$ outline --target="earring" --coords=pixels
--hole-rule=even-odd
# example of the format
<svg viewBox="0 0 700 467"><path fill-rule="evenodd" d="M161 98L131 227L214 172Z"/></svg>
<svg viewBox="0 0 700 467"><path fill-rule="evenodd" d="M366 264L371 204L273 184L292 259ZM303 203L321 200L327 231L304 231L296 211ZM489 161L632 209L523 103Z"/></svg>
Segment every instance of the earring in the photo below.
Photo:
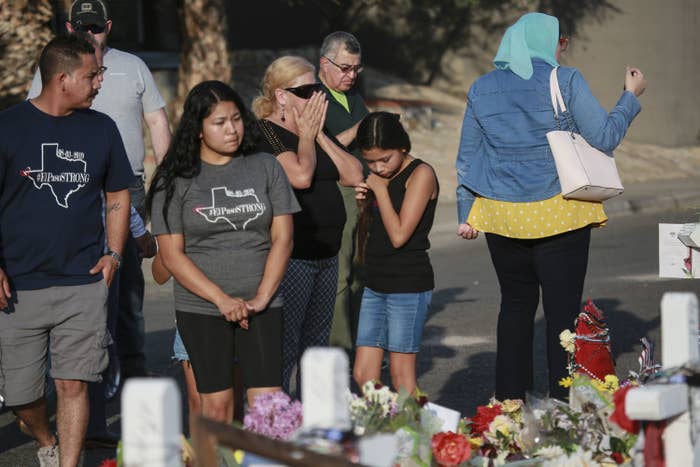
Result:
<svg viewBox="0 0 700 467"><path fill-rule="evenodd" d="M281 121L284 122L286 121L285 116L284 106L283 108L282 106Z"/></svg>

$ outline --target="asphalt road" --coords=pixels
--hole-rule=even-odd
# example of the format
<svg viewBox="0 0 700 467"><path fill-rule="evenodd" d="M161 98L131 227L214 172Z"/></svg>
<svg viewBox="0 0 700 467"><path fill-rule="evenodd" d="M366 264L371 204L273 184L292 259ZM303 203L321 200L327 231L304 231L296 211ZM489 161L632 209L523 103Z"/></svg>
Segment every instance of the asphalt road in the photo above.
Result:
<svg viewBox="0 0 700 467"><path fill-rule="evenodd" d="M440 206L432 237L433 247L431 251L437 285L419 359L419 385L435 402L459 410L464 415L472 415L476 406L487 402L493 391L495 355L495 330L499 302L498 285L483 238L468 242L455 237L453 223L454 205ZM613 217L606 227L593 232L590 259L584 297L593 299L606 314L611 329L613 350L617 363L618 376L623 377L637 366L636 360L640 349L639 339L644 336L655 339L659 349L659 304L664 291L690 291L700 294L700 280L667 280L658 278L657 223L662 222L688 222L697 220L698 213L696 209ZM146 300L147 353L149 369L156 375L176 377L181 384L180 369L171 363L169 358L174 330L171 290L169 285L160 287L149 281ZM0 466L36 466L35 444L17 430L10 411L0 412ZM544 324L540 310L536 320L536 390L546 391L543 336ZM90 451L84 465L92 467L112 453L106 451ZM111 429L119 429L118 400L109 405Z"/></svg>

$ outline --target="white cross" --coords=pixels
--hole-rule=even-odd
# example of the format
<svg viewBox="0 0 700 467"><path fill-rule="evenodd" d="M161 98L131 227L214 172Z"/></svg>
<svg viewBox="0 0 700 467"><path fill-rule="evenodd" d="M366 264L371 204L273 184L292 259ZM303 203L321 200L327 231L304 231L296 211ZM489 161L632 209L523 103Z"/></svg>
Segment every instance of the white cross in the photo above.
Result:
<svg viewBox="0 0 700 467"><path fill-rule="evenodd" d="M700 443L697 436L698 430L693 428L693 422L698 425L700 413L693 413L693 407L700 403L700 391L685 384L668 384L666 385L650 385L633 389L627 393L625 407L627 416L633 420L652 421L668 420L663 436L666 466L687 466L700 467ZM699 365L700 355L698 345L698 299L694 293L666 292L661 302L662 362L664 370L685 365Z"/></svg>

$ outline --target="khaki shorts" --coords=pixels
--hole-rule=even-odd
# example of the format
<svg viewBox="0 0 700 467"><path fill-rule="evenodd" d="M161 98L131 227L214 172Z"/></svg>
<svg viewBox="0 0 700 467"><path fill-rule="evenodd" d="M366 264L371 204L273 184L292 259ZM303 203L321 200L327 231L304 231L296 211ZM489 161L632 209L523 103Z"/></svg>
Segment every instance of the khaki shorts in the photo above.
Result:
<svg viewBox="0 0 700 467"><path fill-rule="evenodd" d="M47 350L50 350L51 364L50 376L56 379L75 380L94 382L101 380L101 374L108 364L107 347L113 342L106 327L108 290L104 280L85 285L53 287L45 289L18 291L13 294L11 308L0 311L0 391L7 406L18 406L33 402L43 396L47 363Z"/></svg>

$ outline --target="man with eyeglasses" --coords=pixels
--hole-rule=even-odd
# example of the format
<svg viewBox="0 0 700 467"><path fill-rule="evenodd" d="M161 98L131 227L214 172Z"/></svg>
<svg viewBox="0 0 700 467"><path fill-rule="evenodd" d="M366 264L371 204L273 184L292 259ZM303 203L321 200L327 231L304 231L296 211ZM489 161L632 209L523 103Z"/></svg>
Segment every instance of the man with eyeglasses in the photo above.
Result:
<svg viewBox="0 0 700 467"><path fill-rule="evenodd" d="M170 134L164 102L157 88L151 72L143 61L135 55L107 46L108 35L113 27L105 5L102 0L77 0L72 3L66 28L69 34L86 34L93 38L103 54L103 65L107 68L99 95L94 101L92 108L108 115L116 122L125 145L134 176L130 189L132 204L143 218L145 205L144 170L145 147L143 138L142 121L148 126L156 163L160 162L166 153L170 142ZM130 236L125 247L120 274L120 300L117 333L119 355L123 377L146 376L144 345L143 298L145 283L141 268L141 256L154 256L155 246L152 236L147 232L140 237ZM41 78L36 74L27 98L37 96L41 89Z"/></svg>
<svg viewBox="0 0 700 467"><path fill-rule="evenodd" d="M93 45L78 37L70 36L54 38L44 49L39 60L39 69L45 84L37 97L0 112L0 305L0 390L7 404L21 421L25 431L39 442L39 465L72 467L78 464L89 413L87 382L98 382L108 362L107 348L111 340L106 330L108 288L119 266L119 260L128 229L129 185L132 173L117 126L106 115L89 109L100 89L102 70L96 59ZM49 426L44 380L49 355L51 362L50 374L56 384L58 443ZM103 227L103 197L106 208Z"/></svg>
<svg viewBox="0 0 700 467"><path fill-rule="evenodd" d="M157 164L165 157L170 141L170 134L164 102L156 86L150 70L140 58L132 54L107 46L107 39L112 27L105 4L100 0L77 0L72 3L69 12L69 21L64 24L69 34L84 37L90 42L96 44L96 56L106 68L100 93L93 102L92 109L105 113L115 121L122 137L133 173L132 181L129 188L132 206L143 216L145 207L144 170L145 147L143 137L142 122L146 121ZM117 279L110 293L110 301L115 294L118 309L115 339L120 362L122 379L134 376L143 376L147 374L145 364L143 303L145 283L141 267L141 257L151 257L155 255L155 242L151 234L142 227L133 216L131 234L125 244ZM106 431L101 417L91 417L90 429L88 433L87 446L101 447L115 445L118 437ZM37 72L27 98L34 98L41 90L41 78Z"/></svg>
<svg viewBox="0 0 700 467"><path fill-rule="evenodd" d="M325 123L325 129L335 136L348 150L362 162L363 160L355 143L356 133L360 122L369 112L362 98L354 89L358 77L362 70L361 59L361 45L354 35L340 30L328 35L323 41L320 52L319 78L327 95L328 105ZM355 256L358 211L354 188L341 186L347 217L338 258L339 263L338 284L330 344L341 347L352 354L363 285L359 267L353 260Z"/></svg>

